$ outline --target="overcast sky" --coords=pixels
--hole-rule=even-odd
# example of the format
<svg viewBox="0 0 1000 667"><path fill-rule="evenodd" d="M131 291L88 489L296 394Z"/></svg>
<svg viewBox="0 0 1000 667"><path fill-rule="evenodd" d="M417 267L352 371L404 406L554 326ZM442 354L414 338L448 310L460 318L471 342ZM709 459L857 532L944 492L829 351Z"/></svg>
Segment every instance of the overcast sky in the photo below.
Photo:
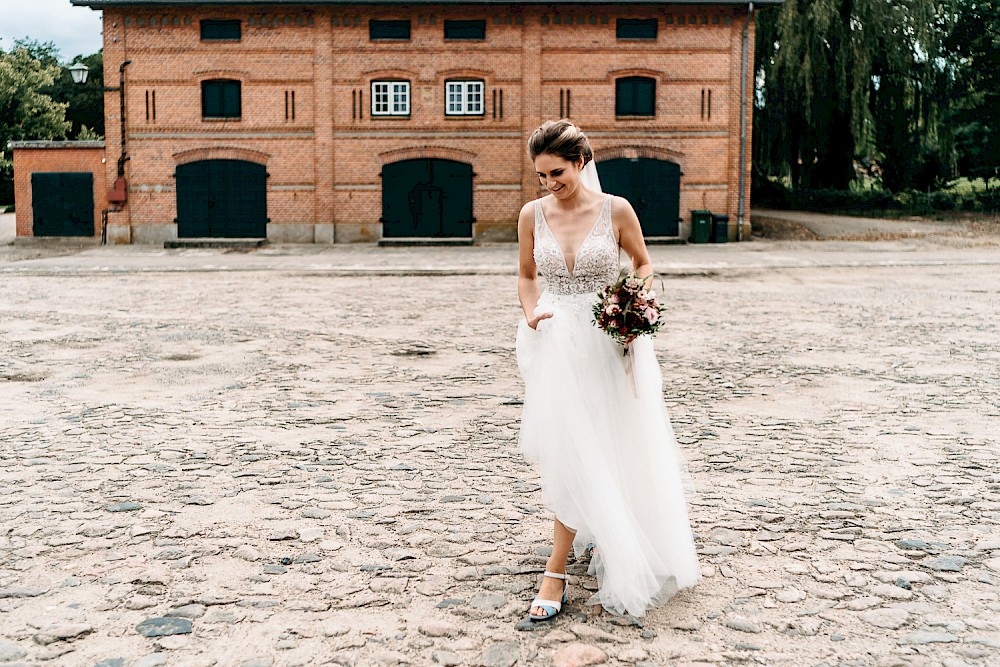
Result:
<svg viewBox="0 0 1000 667"><path fill-rule="evenodd" d="M102 47L101 24L101 12L83 7L73 7L68 0L0 0L0 50L9 51L15 39L29 37L42 42L54 42L60 52L60 59L67 62L77 55L88 55L96 52Z"/></svg>

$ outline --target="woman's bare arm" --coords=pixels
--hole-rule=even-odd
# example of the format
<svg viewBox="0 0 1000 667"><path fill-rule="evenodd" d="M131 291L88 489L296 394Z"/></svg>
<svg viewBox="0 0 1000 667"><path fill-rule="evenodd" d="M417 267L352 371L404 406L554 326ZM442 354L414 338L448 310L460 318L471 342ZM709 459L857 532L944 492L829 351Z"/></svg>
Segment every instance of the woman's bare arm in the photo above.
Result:
<svg viewBox="0 0 1000 667"><path fill-rule="evenodd" d="M529 202L523 206L519 214L518 225L519 261L518 296L526 320L531 328L536 328L539 321L551 317L552 313L544 313L536 317L534 311L540 296L540 289L538 283L537 268L533 257L534 243L534 202Z"/></svg>
<svg viewBox="0 0 1000 667"><path fill-rule="evenodd" d="M619 244L630 258L637 275L644 280L646 288L652 283L653 267L645 243L640 223L630 203L622 197L615 197L612 203L612 215L619 232Z"/></svg>

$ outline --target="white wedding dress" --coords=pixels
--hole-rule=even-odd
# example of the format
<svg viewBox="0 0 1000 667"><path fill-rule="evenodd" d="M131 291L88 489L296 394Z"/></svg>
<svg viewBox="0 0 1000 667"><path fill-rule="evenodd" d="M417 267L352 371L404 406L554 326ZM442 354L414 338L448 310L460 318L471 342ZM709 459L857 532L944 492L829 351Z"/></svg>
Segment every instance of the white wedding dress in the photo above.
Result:
<svg viewBox="0 0 1000 667"><path fill-rule="evenodd" d="M610 612L640 616L676 593L697 583L700 573L686 509L682 477L683 464L663 402L662 378L650 336L641 336L632 343L637 398L627 374L621 346L593 324L592 310L597 291L617 279L621 259L611 219L611 195L606 195L596 222L578 251L571 273L558 243L544 217L540 201L535 201L534 260L546 283L535 313L550 312L555 316L541 321L535 331L522 319L518 328L516 343L517 360L526 387L520 435L520 449L541 475L543 501L561 522L576 533L573 546L579 556L590 542L597 546L588 572L597 577L599 589L587 604L601 603Z"/></svg>

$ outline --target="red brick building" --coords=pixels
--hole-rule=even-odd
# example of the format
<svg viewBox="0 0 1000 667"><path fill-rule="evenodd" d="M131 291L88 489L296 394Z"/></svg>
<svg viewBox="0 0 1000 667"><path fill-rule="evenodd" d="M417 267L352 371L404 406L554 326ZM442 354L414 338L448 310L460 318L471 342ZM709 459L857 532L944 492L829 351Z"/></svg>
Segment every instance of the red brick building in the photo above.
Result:
<svg viewBox="0 0 1000 667"><path fill-rule="evenodd" d="M248 1L71 0L75 5L103 10L105 82L115 82L124 62L126 146L122 152L118 92L107 92L105 186L113 189L123 155L126 200L107 214L110 242L161 242L181 237L265 237L278 241L327 243L432 237L462 240L514 240L516 215L522 203L541 194L534 171L525 154L526 137L544 120L569 117L591 137L604 190L630 198L649 237L686 237L692 208L730 215L729 238L736 239L738 218L748 230L754 8L782 1L736 2L427 2Z"/></svg>

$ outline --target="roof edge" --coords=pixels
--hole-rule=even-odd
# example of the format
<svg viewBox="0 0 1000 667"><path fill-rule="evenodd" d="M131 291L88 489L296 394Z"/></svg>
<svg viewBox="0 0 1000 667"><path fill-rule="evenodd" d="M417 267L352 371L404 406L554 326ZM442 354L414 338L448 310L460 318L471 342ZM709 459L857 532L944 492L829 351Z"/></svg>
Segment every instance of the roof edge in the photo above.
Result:
<svg viewBox="0 0 1000 667"><path fill-rule="evenodd" d="M102 149L106 147L105 141L101 140L19 140L7 142L10 149L92 149L97 148Z"/></svg>

